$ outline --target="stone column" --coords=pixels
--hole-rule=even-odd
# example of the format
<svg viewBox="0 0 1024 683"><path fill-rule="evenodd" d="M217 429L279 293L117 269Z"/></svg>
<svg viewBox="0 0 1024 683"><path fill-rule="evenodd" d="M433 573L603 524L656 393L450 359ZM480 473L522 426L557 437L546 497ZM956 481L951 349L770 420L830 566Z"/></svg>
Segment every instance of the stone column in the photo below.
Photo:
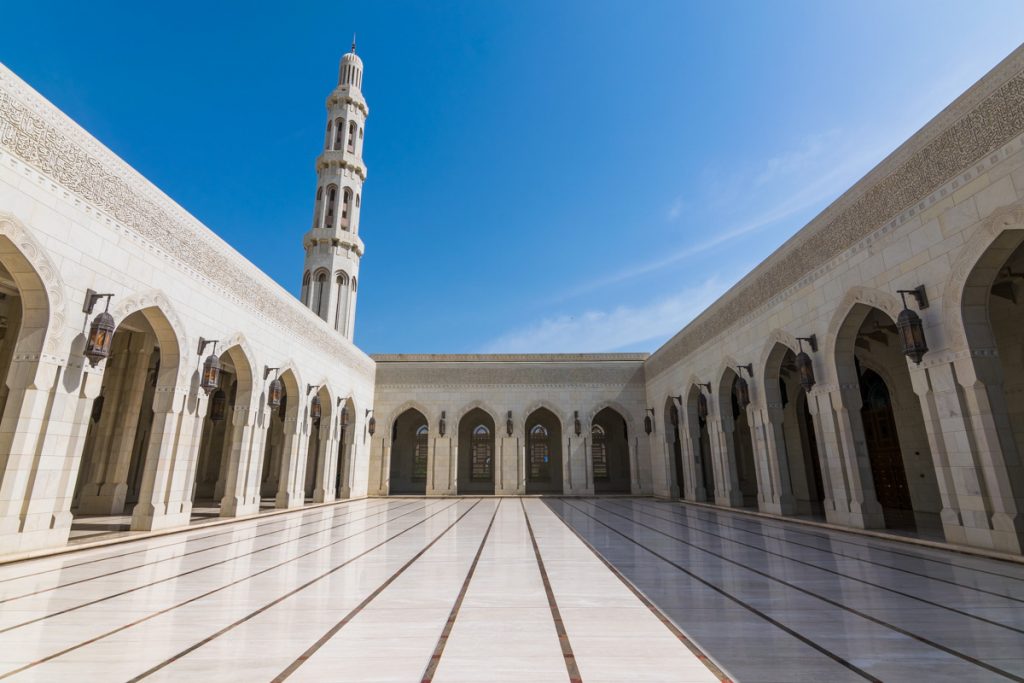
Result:
<svg viewBox="0 0 1024 683"><path fill-rule="evenodd" d="M35 359L15 360L11 365L7 378L8 394L0 429L0 551L13 552L64 544L69 531L69 518L60 516L61 526L54 528L58 490L51 485L60 478L51 476L64 469L63 454L56 450L51 452L45 441L49 429L56 429L58 434L66 425L51 424L51 419L64 420L60 412L53 414L55 408L62 412L73 405L66 395L57 402L60 367L54 362ZM49 447L54 448L60 445L54 441Z"/></svg>
<svg viewBox="0 0 1024 683"><path fill-rule="evenodd" d="M563 492L567 495L593 495L594 491L592 467L590 462L589 443L590 425L581 425L581 435L576 437L571 419L564 436L562 466L562 483Z"/></svg>
<svg viewBox="0 0 1024 683"><path fill-rule="evenodd" d="M846 524L849 513L849 504L842 472L842 460L839 455L838 444L835 438L835 425L832 414L828 391L823 392L816 388L807 394L807 405L811 418L814 439L817 446L823 489L823 506L828 523ZM828 441L835 444L834 449L829 446ZM820 401L825 405L823 413ZM838 477L838 483L834 483L834 477Z"/></svg>
<svg viewBox="0 0 1024 683"><path fill-rule="evenodd" d="M752 410L753 416L751 423L755 437L754 442L755 457L758 462L758 473L766 475L768 479L767 486L761 483L761 477L758 478L759 489L766 499L761 508L765 512L784 515L796 514L796 500L793 494L790 478L789 459L783 427L783 405L773 403L760 410Z"/></svg>
<svg viewBox="0 0 1024 683"><path fill-rule="evenodd" d="M258 412L252 405L236 405L231 416L231 432L230 449L224 456L227 466L224 477L224 494L221 500L220 513L221 517L233 517L259 513L263 446L266 430L254 424Z"/></svg>
<svg viewBox="0 0 1024 683"><path fill-rule="evenodd" d="M833 447L842 465L841 470L846 479L846 496L849 501L849 510L846 524L863 528L885 528L884 520L881 507L876 496L860 411L862 404L859 385L854 384L842 384L830 392L830 403L835 422L835 430L831 435L835 442L826 445L826 452L830 453L829 459L831 464Z"/></svg>
<svg viewBox="0 0 1024 683"><path fill-rule="evenodd" d="M714 473L716 489L715 496L715 502L719 505L735 507L743 507L742 491L739 486L739 481L734 450L733 434L735 427L734 422L730 415L728 418L717 417L713 419L709 416L707 424L714 466Z"/></svg>
<svg viewBox="0 0 1024 683"><path fill-rule="evenodd" d="M131 530L147 530L188 525L191 508L184 510L181 504L180 487L174 489L175 477L181 470L181 463L176 462L179 435L183 437L183 444L191 444L191 428L187 434L180 435L179 430L183 425L184 404L187 398L186 389L175 387L158 387L154 397L152 429L143 459L143 469L139 500L133 512L131 523ZM182 452L183 457L190 456Z"/></svg>
<svg viewBox="0 0 1024 683"><path fill-rule="evenodd" d="M282 509L298 508L304 505L303 477L307 444L301 429L302 424L297 416L303 413L301 405L293 414L291 408L285 419L283 433L283 445L281 452L278 481L278 490L275 500L275 507Z"/></svg>
<svg viewBox="0 0 1024 683"><path fill-rule="evenodd" d="M521 495L525 492L522 483L522 465L521 460L524 454L523 445L523 436L514 425L512 435L508 435L506 424L495 425L498 433L495 440L496 454L496 470L495 493L506 495Z"/></svg>
<svg viewBox="0 0 1024 683"><path fill-rule="evenodd" d="M430 432L428 452L428 477L426 495L431 496L456 495L457 491L458 468L457 457L457 440L449 428L444 437L436 433L437 425L429 425Z"/></svg>
<svg viewBox="0 0 1024 683"><path fill-rule="evenodd" d="M323 421L320 426L319 451L317 458L316 484L314 488L314 502L320 503L335 499L336 495L335 488L335 480L337 464L337 442L332 426L333 420Z"/></svg>
<svg viewBox="0 0 1024 683"><path fill-rule="evenodd" d="M973 356L962 356L949 365L929 367L928 372L938 415L950 472L947 478L956 494L959 515L963 524L964 543L1016 554L1024 552L1024 522L1021 511L1024 501L1024 468L1009 416L1002 380L1002 369L996 352L975 351Z"/></svg>
<svg viewBox="0 0 1024 683"><path fill-rule="evenodd" d="M691 501L713 502L714 492L705 490L702 458L699 445L700 441L700 430L699 419L696 410L680 410L680 438L684 491L679 492L681 497ZM710 453L703 457L712 457Z"/></svg>

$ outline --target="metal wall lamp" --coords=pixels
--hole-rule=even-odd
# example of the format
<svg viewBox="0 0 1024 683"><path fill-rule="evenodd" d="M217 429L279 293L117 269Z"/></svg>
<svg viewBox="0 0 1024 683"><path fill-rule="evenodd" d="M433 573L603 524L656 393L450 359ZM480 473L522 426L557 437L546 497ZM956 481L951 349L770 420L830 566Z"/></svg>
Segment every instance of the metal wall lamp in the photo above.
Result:
<svg viewBox="0 0 1024 683"><path fill-rule="evenodd" d="M105 310L95 317L90 325L89 333L86 342L84 354L89 361L91 367L95 367L100 361L109 357L111 349L113 337L116 327L113 317L109 312L109 304L114 293L98 293L91 289L87 289L83 310L87 315L91 315L98 300L102 298L106 298L106 305Z"/></svg>
<svg viewBox="0 0 1024 683"><path fill-rule="evenodd" d="M204 390L207 395L216 390L219 384L221 369L219 358L216 354L216 347L220 340L210 340L200 337L197 352L197 356L202 356L207 346L213 344L213 352L204 360L200 383L200 387Z"/></svg>
<svg viewBox="0 0 1024 683"><path fill-rule="evenodd" d="M924 284L910 290L896 290L901 296L904 307L897 319L897 327L902 343L904 354L919 366L924 355L928 350L921 317L915 312L908 308L906 298L908 294L914 297L920 310L928 308L929 304Z"/></svg>
<svg viewBox="0 0 1024 683"><path fill-rule="evenodd" d="M803 349L803 342L807 342L812 352L817 352L818 348L816 336L813 334L808 337L797 337L799 350L795 360L801 386L808 392L812 389L816 382L813 369L813 364L810 357Z"/></svg>

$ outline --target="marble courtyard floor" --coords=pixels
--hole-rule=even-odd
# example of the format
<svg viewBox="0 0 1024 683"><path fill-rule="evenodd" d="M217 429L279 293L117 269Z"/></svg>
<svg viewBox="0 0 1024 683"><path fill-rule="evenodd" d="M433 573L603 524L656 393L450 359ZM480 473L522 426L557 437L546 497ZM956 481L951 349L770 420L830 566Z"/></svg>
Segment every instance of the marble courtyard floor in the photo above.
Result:
<svg viewBox="0 0 1024 683"><path fill-rule="evenodd" d="M961 681L1024 680L1024 565L696 506L634 498L464 498L365 499L0 566L0 679L57 681L195 680L214 681L593 681L623 683L647 681Z"/></svg>

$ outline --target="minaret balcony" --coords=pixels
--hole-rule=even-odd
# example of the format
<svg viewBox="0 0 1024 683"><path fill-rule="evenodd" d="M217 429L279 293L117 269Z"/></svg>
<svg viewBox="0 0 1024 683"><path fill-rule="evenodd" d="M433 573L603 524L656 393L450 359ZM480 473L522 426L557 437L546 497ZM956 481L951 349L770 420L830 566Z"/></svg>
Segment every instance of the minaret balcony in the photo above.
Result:
<svg viewBox="0 0 1024 683"><path fill-rule="evenodd" d="M367 169L354 153L343 150L324 150L317 159L316 166L317 172L329 168L349 168L365 182L367 173Z"/></svg>
<svg viewBox="0 0 1024 683"><path fill-rule="evenodd" d="M314 228L306 233L303 240L304 248L308 249L310 246L326 244L336 247L341 247L354 252L360 257L364 254L364 245L361 239L355 234L346 230L340 229Z"/></svg>

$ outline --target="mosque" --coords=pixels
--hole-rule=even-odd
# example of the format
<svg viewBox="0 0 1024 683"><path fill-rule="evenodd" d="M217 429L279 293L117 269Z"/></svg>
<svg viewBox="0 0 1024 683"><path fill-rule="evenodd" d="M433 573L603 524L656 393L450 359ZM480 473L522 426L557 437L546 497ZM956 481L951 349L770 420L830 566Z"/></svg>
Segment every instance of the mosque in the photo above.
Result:
<svg viewBox="0 0 1024 683"><path fill-rule="evenodd" d="M373 680L1024 680L1024 98L1024 46L1011 54L662 346L649 354L368 355L353 344L363 240L360 230L368 104L362 94L364 66L353 45L329 94L298 300L0 64L0 433L0 678L78 678L101 661L104 680L158 678Z"/></svg>

